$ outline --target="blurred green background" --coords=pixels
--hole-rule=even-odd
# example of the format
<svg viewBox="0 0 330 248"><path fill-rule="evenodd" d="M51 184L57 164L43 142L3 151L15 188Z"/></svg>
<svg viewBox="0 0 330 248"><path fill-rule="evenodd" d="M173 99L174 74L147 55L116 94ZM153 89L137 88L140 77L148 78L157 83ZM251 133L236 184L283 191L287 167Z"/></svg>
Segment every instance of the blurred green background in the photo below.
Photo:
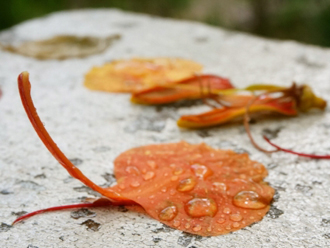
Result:
<svg viewBox="0 0 330 248"><path fill-rule="evenodd" d="M113 7L131 11L144 13L166 17L181 19L195 20L233 30L237 30L247 32L261 36L282 39L291 39L310 44L330 47L330 0L216 0L1 0L0 9L0 30L8 28L22 21L36 17L40 17L44 15L55 11L88 8Z"/></svg>

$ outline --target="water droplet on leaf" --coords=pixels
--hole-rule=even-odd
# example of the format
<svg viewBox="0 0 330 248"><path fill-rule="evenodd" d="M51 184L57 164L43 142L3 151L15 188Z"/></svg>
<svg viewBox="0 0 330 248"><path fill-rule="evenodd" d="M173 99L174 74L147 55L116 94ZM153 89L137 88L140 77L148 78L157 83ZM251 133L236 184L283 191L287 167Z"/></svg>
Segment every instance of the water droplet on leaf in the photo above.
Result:
<svg viewBox="0 0 330 248"><path fill-rule="evenodd" d="M217 205L213 199L207 198L195 198L191 200L185 205L185 209L188 214L192 217L198 217L209 216L213 217L217 212Z"/></svg>
<svg viewBox="0 0 330 248"><path fill-rule="evenodd" d="M230 220L237 222L241 221L243 219L242 214L241 216L238 212L237 214L232 214L229 216Z"/></svg>
<svg viewBox="0 0 330 248"><path fill-rule="evenodd" d="M267 204L261 201L259 196L256 192L252 191L242 191L237 194L236 194L234 198L233 203L235 206L250 209L261 209L266 207L267 205Z"/></svg>
<svg viewBox="0 0 330 248"><path fill-rule="evenodd" d="M159 217L160 219L165 221L169 221L174 219L178 213L176 206L171 206L167 207L160 212Z"/></svg>
<svg viewBox="0 0 330 248"><path fill-rule="evenodd" d="M212 170L210 170L207 166L198 164L195 164L191 166L191 167L193 171L197 178L198 177L200 179L205 179L213 174Z"/></svg>
<svg viewBox="0 0 330 248"><path fill-rule="evenodd" d="M153 171L149 171L147 172L143 175L143 179L146 180L146 181L151 179L154 178L155 174Z"/></svg>
<svg viewBox="0 0 330 248"><path fill-rule="evenodd" d="M190 191L194 188L197 183L195 179L193 178L188 178L180 181L178 186L177 189L180 192L185 192Z"/></svg>
<svg viewBox="0 0 330 248"><path fill-rule="evenodd" d="M140 183L137 181L133 181L133 183L132 181L130 185L133 187L135 187L135 188L140 186Z"/></svg>

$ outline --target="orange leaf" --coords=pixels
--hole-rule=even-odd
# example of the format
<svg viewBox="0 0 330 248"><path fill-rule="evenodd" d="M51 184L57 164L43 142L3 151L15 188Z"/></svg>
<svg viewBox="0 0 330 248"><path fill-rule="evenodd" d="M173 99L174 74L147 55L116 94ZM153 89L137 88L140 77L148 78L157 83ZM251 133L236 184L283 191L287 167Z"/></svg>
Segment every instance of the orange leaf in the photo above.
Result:
<svg viewBox="0 0 330 248"><path fill-rule="evenodd" d="M232 151L225 151L212 148L204 144L192 145L184 142L170 144L152 145L134 148L123 153L115 160L115 172L119 184L111 188L115 191L141 205L150 216L171 227L187 232L205 236L220 235L240 229L262 219L269 209L269 205L275 190L262 180L267 174L265 167L259 163L250 160L247 154L237 154Z"/></svg>
<svg viewBox="0 0 330 248"><path fill-rule="evenodd" d="M177 123L180 127L191 128L200 128L204 127L213 126L226 123L236 118L245 114L246 110L246 105L245 103L240 107L225 107L217 109L212 110L208 112L196 115L185 115L180 118ZM249 107L249 113L260 112L274 112L286 115L292 116L297 115L297 113L295 101L292 100L288 101L280 101L277 99L271 99L268 101L264 101L268 99L265 99L257 101ZM243 96L246 101L242 101L247 103L255 97L251 96Z"/></svg>
<svg viewBox="0 0 330 248"><path fill-rule="evenodd" d="M234 88L228 79L213 75L208 75L197 75L163 86L156 86L134 93L131 98L131 102L142 104L164 104L174 102L179 100L188 99L198 99L203 98L203 95L208 96L215 94L219 92L219 90L230 89Z"/></svg>
<svg viewBox="0 0 330 248"><path fill-rule="evenodd" d="M84 85L91 90L96 90L114 92L133 92L151 87L157 85L163 85L187 78L202 70L202 66L194 61L177 58L135 58L128 60L117 60L99 67L92 68L86 75Z"/></svg>

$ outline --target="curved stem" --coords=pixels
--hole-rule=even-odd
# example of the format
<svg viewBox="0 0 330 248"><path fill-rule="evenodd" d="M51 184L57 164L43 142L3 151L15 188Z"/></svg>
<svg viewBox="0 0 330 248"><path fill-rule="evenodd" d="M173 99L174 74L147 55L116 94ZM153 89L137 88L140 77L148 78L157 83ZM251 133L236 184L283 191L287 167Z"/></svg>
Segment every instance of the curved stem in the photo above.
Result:
<svg viewBox="0 0 330 248"><path fill-rule="evenodd" d="M119 201L123 203L128 202L132 201L121 196L116 192L110 189L106 189L99 186L94 183L89 179L68 159L57 146L48 133L40 119L38 115L35 107L32 100L31 95L31 85L29 81L29 72L24 72L19 75L18 80L18 86L21 99L23 105L27 115L36 132L41 140L50 152L64 168L68 171L70 175L79 180L87 186L103 195L104 196L114 201Z"/></svg>
<svg viewBox="0 0 330 248"><path fill-rule="evenodd" d="M116 205L112 202L108 200L103 200L103 201L99 199L92 203L85 203L68 205L58 206L48 208L39 210L25 214L16 219L12 224L13 225L21 221L36 215L39 214L47 212L62 210L77 208L84 208L99 207L103 207L111 205Z"/></svg>
<svg viewBox="0 0 330 248"><path fill-rule="evenodd" d="M265 136L262 137L270 144L270 145L274 147L278 150L289 153L297 155L303 157L305 157L317 159L330 159L330 155L320 155L308 154L296 152L288 149L283 148L277 145L272 142Z"/></svg>
<svg viewBox="0 0 330 248"><path fill-rule="evenodd" d="M244 126L250 140L254 147L259 150L265 153L273 153L279 151L277 150L279 149L270 151L265 149L264 149L257 144L254 139L251 133L249 125L250 118L249 115L249 110L250 106L261 96L257 96L255 97L249 101L249 102L246 106L246 110L244 116Z"/></svg>

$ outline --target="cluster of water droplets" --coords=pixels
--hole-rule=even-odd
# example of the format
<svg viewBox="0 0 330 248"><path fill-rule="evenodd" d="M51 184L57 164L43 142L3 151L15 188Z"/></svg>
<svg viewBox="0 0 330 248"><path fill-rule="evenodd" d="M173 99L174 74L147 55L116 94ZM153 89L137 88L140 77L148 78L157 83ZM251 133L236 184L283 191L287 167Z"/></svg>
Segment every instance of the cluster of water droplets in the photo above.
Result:
<svg viewBox="0 0 330 248"><path fill-rule="evenodd" d="M192 174L185 177L181 176L186 173L183 168L176 166L176 164L169 164L172 172L163 174L165 177L170 176L169 180L177 186L174 188L161 187L158 194L166 194L169 205L158 212L159 219L165 221L171 221L173 227L179 228L179 227L196 232L201 231L204 225L203 220L210 217L215 219L205 228L207 232L212 232L216 227L218 231L236 229L245 226L244 214L246 209L258 210L266 207L267 203L263 202L258 193L254 191L255 187L245 191L244 187L232 198L232 202L227 205L222 205L210 197L204 196L198 196L191 194L193 198L187 202L183 203L183 208L185 212L190 218L176 218L180 211L176 203L171 203L171 197L177 194L188 194L196 188L199 183L204 182L215 173L207 166L202 164L192 164L190 167ZM144 180L146 182L156 177L157 167L157 163L151 159L146 162L147 166L140 171L137 167L131 165L126 168L126 172L130 175L135 176L137 180L130 181L130 188L136 188L140 187ZM210 191L225 196L229 195L230 186L224 182L214 181L211 185ZM249 219L253 221L254 217L250 215ZM153 195L149 197L151 201L155 196ZM125 186L120 185L121 190L125 188ZM239 180L246 180L240 177ZM237 210L238 207L242 211ZM232 209L236 209L234 212Z"/></svg>
<svg viewBox="0 0 330 248"><path fill-rule="evenodd" d="M244 190L239 192L233 197L232 204L242 210L241 212L236 210L233 214L231 207L222 207L220 212L218 205L214 199L207 197L195 197L184 204L184 209L188 216L192 217L192 219L198 218L202 221L204 217L210 217L215 218L215 222L221 226L217 227L219 231L223 230L221 224L226 224L223 228L228 231L245 226L246 222L242 214L247 212L244 209L258 210L266 207L267 203L263 202L257 192L253 191L246 191ZM205 165L198 164L194 164L190 167L194 174L194 175L183 179L179 181L176 189L178 192L185 193L193 190L200 180L204 180L213 175L213 171ZM177 228L183 224L183 228L192 230L196 232L200 231L202 229L202 225L189 223L188 219L179 220L175 218L179 213L178 208L174 205L167 207L160 211L159 218L165 221L169 221L173 220L172 225ZM212 190L224 194L228 193L229 186L223 182L212 182ZM182 169L176 167L170 181L178 181L178 175L182 174ZM207 232L212 232L216 225L209 225L206 229ZM249 216L251 222L255 219L253 216Z"/></svg>

